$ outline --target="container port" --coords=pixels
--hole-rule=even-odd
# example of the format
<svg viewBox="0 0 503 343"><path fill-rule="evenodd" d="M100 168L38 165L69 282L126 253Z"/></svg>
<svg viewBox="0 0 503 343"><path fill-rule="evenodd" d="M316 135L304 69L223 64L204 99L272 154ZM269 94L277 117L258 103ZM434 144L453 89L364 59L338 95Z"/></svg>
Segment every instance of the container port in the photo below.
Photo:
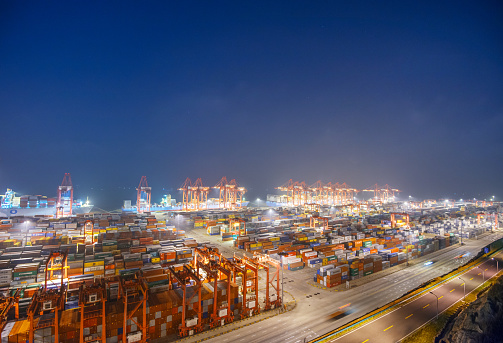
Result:
<svg viewBox="0 0 503 343"><path fill-rule="evenodd" d="M150 211L150 191L145 177L138 186L137 207L141 213L96 213L49 217L15 217L2 219L0 226L0 279L2 312L1 321L2 342L163 342L191 336L275 309L284 309L283 273L293 280L310 275L312 282L326 289L343 289L353 282L409 262L421 257L495 230L499 230L494 204L429 200L419 203L394 201L395 188L375 186L373 197L367 201L355 201L354 194L359 191L346 185L329 188L319 182L309 188L290 181L282 187L284 206L271 208L248 208L234 205L241 199L234 190L226 190L226 180L220 180L221 209L205 209L206 196L184 195L183 211ZM192 193L209 191L199 185Z"/></svg>

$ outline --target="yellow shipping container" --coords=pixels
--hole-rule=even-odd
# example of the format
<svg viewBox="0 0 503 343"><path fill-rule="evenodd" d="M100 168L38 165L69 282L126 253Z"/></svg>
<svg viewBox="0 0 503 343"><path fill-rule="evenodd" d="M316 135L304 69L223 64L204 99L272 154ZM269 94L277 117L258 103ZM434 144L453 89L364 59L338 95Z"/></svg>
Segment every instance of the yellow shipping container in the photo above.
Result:
<svg viewBox="0 0 503 343"><path fill-rule="evenodd" d="M85 262L84 264L84 268L94 267L99 266L104 266L104 261L95 261L91 262Z"/></svg>

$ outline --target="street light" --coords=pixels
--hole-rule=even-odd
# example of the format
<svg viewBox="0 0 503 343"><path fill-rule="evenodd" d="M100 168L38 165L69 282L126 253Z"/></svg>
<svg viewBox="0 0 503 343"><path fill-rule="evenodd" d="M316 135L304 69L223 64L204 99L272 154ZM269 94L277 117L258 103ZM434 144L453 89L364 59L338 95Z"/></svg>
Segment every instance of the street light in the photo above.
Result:
<svg viewBox="0 0 503 343"><path fill-rule="evenodd" d="M25 227L25 246L27 246L28 229L28 227L29 223L30 225L30 221L26 221L25 224L26 224Z"/></svg>
<svg viewBox="0 0 503 343"><path fill-rule="evenodd" d="M463 281L464 291L463 301L465 301L466 291L466 281L460 277L457 278Z"/></svg>
<svg viewBox="0 0 503 343"><path fill-rule="evenodd" d="M499 263L497 262L499 262L496 258L497 268L497 273L499 270ZM492 260L494 261L495 260L493 256Z"/></svg>
<svg viewBox="0 0 503 343"><path fill-rule="evenodd" d="M436 319L438 319L438 296L436 296L431 290L430 293L436 297L437 301L437 312Z"/></svg>
<svg viewBox="0 0 503 343"><path fill-rule="evenodd" d="M482 270L483 278L483 282L485 282L485 272L482 268L478 267L475 269L479 269Z"/></svg>

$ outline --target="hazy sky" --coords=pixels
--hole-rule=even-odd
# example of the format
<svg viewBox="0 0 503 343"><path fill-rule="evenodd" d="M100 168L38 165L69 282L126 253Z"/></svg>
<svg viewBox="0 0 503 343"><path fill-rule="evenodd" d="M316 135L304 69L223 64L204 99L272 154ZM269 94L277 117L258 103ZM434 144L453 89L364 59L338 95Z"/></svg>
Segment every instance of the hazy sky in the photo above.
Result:
<svg viewBox="0 0 503 343"><path fill-rule="evenodd" d="M357 188L387 183L409 195L427 198L497 195L503 201L503 6L501 1L226 1L0 1L0 113L1 119L0 192L9 186L22 193L54 196L65 172L71 172L77 197L89 196L98 206L119 208L123 199L133 199L141 176L146 174L156 202L167 190L179 199L177 189L187 177L200 178L211 187L224 175L249 189L248 198L263 197L291 178L311 184L317 180L347 183Z"/></svg>

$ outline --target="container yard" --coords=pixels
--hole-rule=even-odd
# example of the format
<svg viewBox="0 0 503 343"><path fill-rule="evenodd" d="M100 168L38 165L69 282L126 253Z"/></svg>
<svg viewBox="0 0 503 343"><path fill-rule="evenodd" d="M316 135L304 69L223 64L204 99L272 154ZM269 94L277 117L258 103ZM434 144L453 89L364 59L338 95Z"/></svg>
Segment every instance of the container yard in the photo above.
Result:
<svg viewBox="0 0 503 343"><path fill-rule="evenodd" d="M391 201L396 190L389 187L366 190L375 192L374 201L354 202L353 195L357 190L343 184L324 192L321 184L308 195L298 192L299 183L290 182L279 189L287 192L285 206L272 208L247 208L221 204L242 202L234 193L245 191L224 178L219 182L220 208L200 210L204 202L188 203L192 196L184 195L185 211L150 211L150 190L145 177L138 188L137 213L125 212L121 214L82 214L64 217L59 212L55 217L16 217L0 220L0 278L2 313L0 326L3 342L121 342L172 341L241 320L272 309L283 308L284 295L281 285L285 272L291 280L303 281L306 276L314 283L325 289L348 287L351 282L409 262L423 256L498 229L497 215L471 204L460 206L439 206L431 200L418 204ZM191 182L187 181L183 192L196 192ZM200 185L196 190L207 192L207 188Z"/></svg>
<svg viewBox="0 0 503 343"><path fill-rule="evenodd" d="M86 341L119 342L154 341L161 338L172 339L194 334L207 328L218 326L280 306L279 281L279 264L264 255L229 259L220 254L217 246L207 243L198 243L183 231L167 225L153 216L110 215L94 215L87 217L78 217L67 220L2 220L0 247L3 251L0 257L3 300L5 304L2 337L6 342L81 342ZM265 296L259 297L259 269L266 274L260 284Z"/></svg>

